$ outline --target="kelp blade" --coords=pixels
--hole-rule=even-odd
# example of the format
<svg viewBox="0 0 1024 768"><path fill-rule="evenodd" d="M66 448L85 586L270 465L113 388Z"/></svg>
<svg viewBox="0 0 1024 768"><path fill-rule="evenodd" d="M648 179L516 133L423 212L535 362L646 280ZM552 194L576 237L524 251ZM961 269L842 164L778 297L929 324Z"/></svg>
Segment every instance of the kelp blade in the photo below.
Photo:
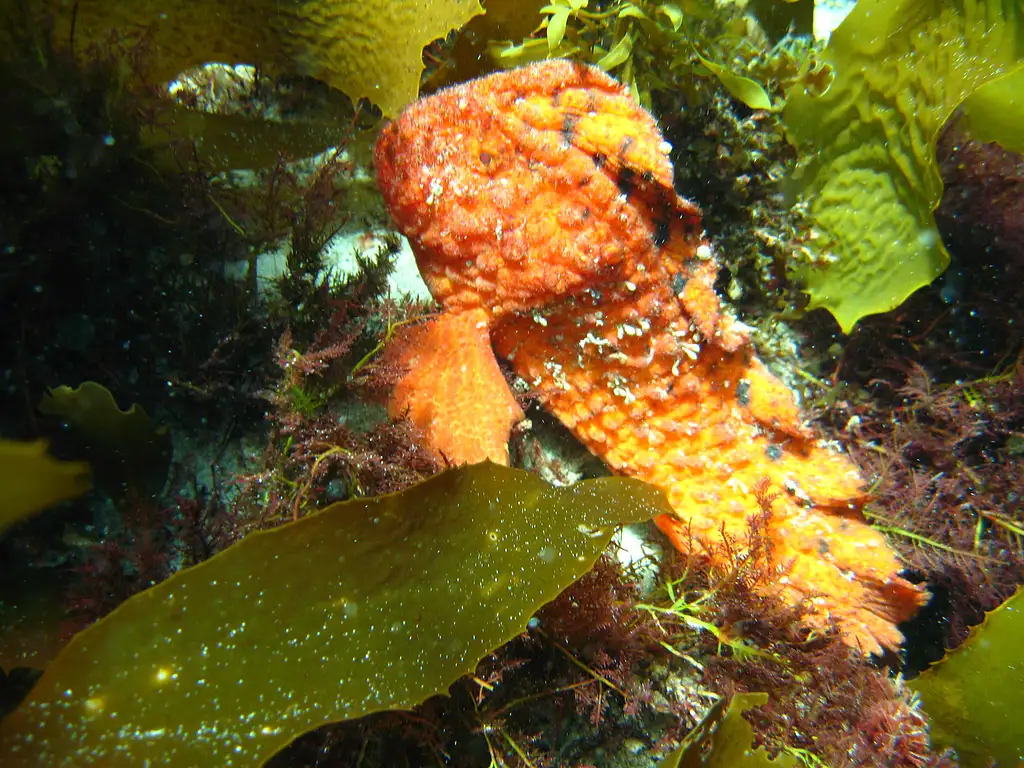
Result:
<svg viewBox="0 0 1024 768"><path fill-rule="evenodd" d="M1024 69L1020 69L1011 74L992 81L980 88L964 103L963 108L971 137L980 141L998 143L1006 149L1019 154L1024 153Z"/></svg>
<svg viewBox="0 0 1024 768"><path fill-rule="evenodd" d="M88 457L97 475L97 483L113 494L123 493L127 489L151 496L158 494L165 484L173 450L169 433L152 419L141 405L136 403L126 410L122 410L109 390L98 382L86 381L76 388L65 385L50 389L41 399L38 408L40 413L60 419L82 436L88 445Z"/></svg>
<svg viewBox="0 0 1024 768"><path fill-rule="evenodd" d="M589 569L607 543L616 524L643 520L670 510L659 491L638 481L607 477L560 490L523 471L483 464L448 471L398 495L342 503L272 531L253 534L214 558L130 599L105 619L78 635L51 665L25 702L0 725L0 762L5 766L259 765L300 734L325 724L388 709L412 707L471 671L485 654L522 632L533 612Z"/></svg>
<svg viewBox="0 0 1024 768"><path fill-rule="evenodd" d="M91 485L89 466L83 462L70 462L58 461L48 454L46 440L25 442L0 439L0 535L9 526L33 514L57 503L76 497L87 491Z"/></svg>
<svg viewBox="0 0 1024 768"><path fill-rule="evenodd" d="M313 76L346 93L354 102L364 97L380 107L386 116L394 116L417 97L423 65L422 48L484 12L477 0L216 0L81 0L71 3L60 0L28 0L35 17L52 21L55 42L73 41L75 51L84 56L103 51L115 36L143 37L142 62L148 82L167 81L188 68L212 62L259 65L263 71ZM0 44L5 43L5 31L0 27Z"/></svg>
<svg viewBox="0 0 1024 768"><path fill-rule="evenodd" d="M823 56L836 75L825 93L792 92L784 111L784 123L804 159L795 181L821 236L809 243L824 264L802 269L800 276L810 297L810 308L825 307L834 315L844 332L849 332L861 317L894 309L916 290L938 277L950 262L932 215L942 196L942 183L935 155L937 135L955 109L983 85L1019 70L1024 63L1024 4L1016 0L860 0L834 33Z"/></svg>
<svg viewBox="0 0 1024 768"><path fill-rule="evenodd" d="M983 624L973 628L967 641L907 685L920 694L923 707L931 722L932 742L938 748L954 747L963 768L986 768L995 760L997 766L1019 766L1024 760L1024 652L1020 641L1024 636L1024 590L1019 589L1015 595L987 615Z"/></svg>

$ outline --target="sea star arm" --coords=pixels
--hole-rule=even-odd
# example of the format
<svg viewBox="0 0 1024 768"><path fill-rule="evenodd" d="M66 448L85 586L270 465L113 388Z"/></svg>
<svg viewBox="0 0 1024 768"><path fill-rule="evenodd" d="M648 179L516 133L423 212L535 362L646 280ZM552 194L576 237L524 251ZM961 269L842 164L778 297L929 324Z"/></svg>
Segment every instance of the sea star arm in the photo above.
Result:
<svg viewBox="0 0 1024 768"><path fill-rule="evenodd" d="M456 313L444 313L410 329L403 337L399 346L391 352L391 363L400 367L403 373L392 393L387 407L392 418L407 417L422 432L424 445L443 460L453 464L475 463L486 460L505 465L509 463L507 442L511 428L523 418L523 413L507 385L493 353L489 338L486 313L479 309Z"/></svg>

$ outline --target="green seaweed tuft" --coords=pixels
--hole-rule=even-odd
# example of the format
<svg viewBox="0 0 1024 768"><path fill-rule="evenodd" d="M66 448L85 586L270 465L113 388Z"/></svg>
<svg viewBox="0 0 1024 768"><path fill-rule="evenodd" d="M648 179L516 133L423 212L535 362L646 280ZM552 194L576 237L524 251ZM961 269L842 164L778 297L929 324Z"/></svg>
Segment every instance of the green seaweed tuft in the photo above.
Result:
<svg viewBox="0 0 1024 768"><path fill-rule="evenodd" d="M660 768L794 768L799 762L793 755L781 754L771 759L763 747L753 748L754 729L742 716L743 712L768 703L769 698L766 693L736 693L731 699L720 701L714 705L705 717L686 737L682 746L666 757L660 764Z"/></svg>
<svg viewBox="0 0 1024 768"><path fill-rule="evenodd" d="M481 657L524 631L532 614L590 568L608 542L616 524L641 521L670 510L660 491L639 481L606 477L559 490L524 471L483 464L448 471L400 494L340 503L276 530L252 534L215 557L129 599L107 617L78 635L50 666L24 703L0 725L0 761L6 766L260 765L299 735L327 723L360 717L379 710L409 708L436 694L444 694L456 679L473 671Z"/></svg>
<svg viewBox="0 0 1024 768"><path fill-rule="evenodd" d="M894 309L914 291L937 278L950 260L931 215L942 195L942 183L934 152L939 133L954 110L979 88L1024 66L1024 12L1020 0L861 0L834 33L822 57L834 71L834 81L821 95L812 95L811 89L791 93L784 112L786 126L804 158L793 179L815 222L816 230L810 244L815 258L795 270L810 296L810 308L826 307L848 333L861 317Z"/></svg>
<svg viewBox="0 0 1024 768"><path fill-rule="evenodd" d="M663 90L692 91L692 78L712 76L736 99L752 109L771 109L771 98L760 82L741 74L744 57L739 50L747 48L746 41L731 34L724 34L729 12L718 9L707 0L685 0L679 4L658 2L654 0L619 0L608 7L597 3L591 8L590 0L553 0L541 8L543 38L535 34L516 44L494 43L492 50L499 64L505 67L516 66L548 58L568 58L589 63L613 75L628 86L635 100L650 109L653 91ZM710 34L710 28L717 28L722 34Z"/></svg>

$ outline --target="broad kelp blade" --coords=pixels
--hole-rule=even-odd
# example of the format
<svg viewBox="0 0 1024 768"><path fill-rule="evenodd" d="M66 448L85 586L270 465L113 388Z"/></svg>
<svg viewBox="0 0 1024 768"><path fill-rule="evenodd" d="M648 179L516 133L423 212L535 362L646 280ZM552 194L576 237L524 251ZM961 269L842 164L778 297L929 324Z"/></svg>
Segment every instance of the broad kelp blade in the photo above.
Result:
<svg viewBox="0 0 1024 768"><path fill-rule="evenodd" d="M91 475L89 465L83 462L72 462L60 461L49 455L46 440L26 442L0 439L0 535L9 526L50 506L83 494L91 487Z"/></svg>
<svg viewBox="0 0 1024 768"><path fill-rule="evenodd" d="M525 472L484 463L446 472L400 494L341 503L275 530L252 534L212 559L128 600L109 616L76 636L49 668L23 704L0 725L0 761L5 766L260 765L297 736L319 726L387 709L413 707L473 670L481 657L523 631L532 614L590 568L618 524L643 520L670 511L660 491L636 480L604 477L560 490Z"/></svg>
<svg viewBox="0 0 1024 768"><path fill-rule="evenodd" d="M822 57L835 74L826 91L793 89L784 110L784 124L802 159L792 182L797 196L807 204L815 226L809 244L815 259L794 269L810 297L809 308L826 307L847 334L861 317L894 309L914 291L930 283L944 271L950 260L932 216L943 189L935 152L938 134L954 111L977 90L1024 67L1024 3L1001 0L860 0L833 34Z"/></svg>
<svg viewBox="0 0 1024 768"><path fill-rule="evenodd" d="M1024 651L1021 644L1024 633L1024 590L1019 589L1015 595L987 615L983 623L973 628L968 640L907 685L921 695L922 705L929 717L932 742L937 749L953 747L963 768L987 768L994 759L999 766L1018 766L1024 759Z"/></svg>

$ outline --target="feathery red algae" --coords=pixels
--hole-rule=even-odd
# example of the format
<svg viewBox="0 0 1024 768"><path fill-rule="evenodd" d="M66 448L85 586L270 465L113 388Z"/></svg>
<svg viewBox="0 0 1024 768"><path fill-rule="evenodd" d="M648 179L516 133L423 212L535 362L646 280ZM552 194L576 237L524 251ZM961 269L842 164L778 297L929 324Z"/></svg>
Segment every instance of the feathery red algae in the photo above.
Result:
<svg viewBox="0 0 1024 768"><path fill-rule="evenodd" d="M415 103L383 131L374 153L379 183L393 217L409 239L428 287L450 317L472 313L473 321L461 323L463 345L490 358L486 336L516 372L540 392L543 404L616 471L663 487L677 515L655 521L680 550L698 549L725 563L724 537L745 542L752 519L762 513L754 489L767 480L778 495L765 525L777 578L770 590L791 604L807 601L810 625L823 628L833 620L848 643L871 654L898 647L903 638L895 624L911 616L928 595L898 575L901 566L882 535L862 521L863 481L851 460L820 443L803 424L795 397L753 354L745 327L723 311L713 288L717 266L703 233L699 209L674 193L668 149L652 117L636 104L621 85L597 69L564 61L550 61L466 83ZM471 386L438 388L425 400L441 410L447 433L462 408L471 419L491 406L509 425L507 401L496 398L492 378L483 394ZM429 385L458 346L414 350L401 392ZM445 456L456 462L495 455L494 441L507 438L507 426L488 432L489 445L445 438ZM439 444L428 426L427 440Z"/></svg>

